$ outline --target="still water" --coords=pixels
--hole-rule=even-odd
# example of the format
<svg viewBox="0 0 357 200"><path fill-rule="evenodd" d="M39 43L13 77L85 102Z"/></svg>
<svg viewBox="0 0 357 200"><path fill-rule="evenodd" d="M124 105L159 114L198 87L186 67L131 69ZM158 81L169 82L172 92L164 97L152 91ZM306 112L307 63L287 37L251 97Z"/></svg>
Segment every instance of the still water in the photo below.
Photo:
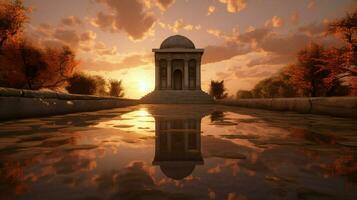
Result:
<svg viewBox="0 0 357 200"><path fill-rule="evenodd" d="M335 118L326 116L308 115L247 109L221 106L165 105L142 105L101 111L5 122L0 123L0 199L81 199L131 199L136 200L145 199L212 199L235 200L266 199L357 199L357 121L352 119Z"/></svg>

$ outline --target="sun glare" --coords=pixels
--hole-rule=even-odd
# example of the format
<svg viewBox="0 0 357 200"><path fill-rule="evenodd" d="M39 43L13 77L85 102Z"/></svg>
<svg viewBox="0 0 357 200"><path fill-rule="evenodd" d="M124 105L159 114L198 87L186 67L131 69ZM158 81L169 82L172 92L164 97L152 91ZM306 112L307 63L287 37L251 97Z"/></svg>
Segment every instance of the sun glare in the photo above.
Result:
<svg viewBox="0 0 357 200"><path fill-rule="evenodd" d="M148 83L144 81L140 81L139 84L139 91L143 94L145 94L149 92L149 84Z"/></svg>

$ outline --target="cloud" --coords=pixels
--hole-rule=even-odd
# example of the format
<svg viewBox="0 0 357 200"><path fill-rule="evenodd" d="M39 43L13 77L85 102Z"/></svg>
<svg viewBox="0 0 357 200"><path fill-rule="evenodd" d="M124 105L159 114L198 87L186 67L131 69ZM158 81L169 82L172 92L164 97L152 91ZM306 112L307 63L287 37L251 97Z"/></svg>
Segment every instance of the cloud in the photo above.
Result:
<svg viewBox="0 0 357 200"><path fill-rule="evenodd" d="M306 46L311 40L311 38L304 34L296 33L294 33L289 35L273 34L268 37L265 38L259 45L264 51L276 53L280 55L293 54L294 56L297 52L299 50Z"/></svg>
<svg viewBox="0 0 357 200"><path fill-rule="evenodd" d="M175 3L175 0L156 0L156 5L161 9L159 10L165 11L171 6Z"/></svg>
<svg viewBox="0 0 357 200"><path fill-rule="evenodd" d="M323 23L311 23L304 26L299 27L298 31L299 31L306 34L310 36L321 36L325 35L327 28L327 24Z"/></svg>
<svg viewBox="0 0 357 200"><path fill-rule="evenodd" d="M62 18L61 23L64 25L70 26L81 25L82 23L82 22L78 17L74 16L67 16L69 17Z"/></svg>
<svg viewBox="0 0 357 200"><path fill-rule="evenodd" d="M284 23L283 19L277 16L273 16L272 19L271 19L267 21L266 20L265 26L267 27L271 27L278 28L283 26L284 24Z"/></svg>
<svg viewBox="0 0 357 200"><path fill-rule="evenodd" d="M311 9L315 8L316 4L316 1L314 0L309 0L308 5L307 3L307 8L310 9Z"/></svg>
<svg viewBox="0 0 357 200"><path fill-rule="evenodd" d="M222 35L222 31L218 29L208 29L207 32L208 33L217 37L221 37Z"/></svg>
<svg viewBox="0 0 357 200"><path fill-rule="evenodd" d="M252 68L244 68L236 69L234 75L238 78L256 78L261 79L270 76L274 73L271 69L261 66L256 66Z"/></svg>
<svg viewBox="0 0 357 200"><path fill-rule="evenodd" d="M83 41L94 41L96 38L96 33L95 33L92 31L87 31L83 33L80 35L80 40Z"/></svg>
<svg viewBox="0 0 357 200"><path fill-rule="evenodd" d="M63 29L56 29L56 31L54 33L53 37L63 42L68 45L76 47L78 46L80 39L80 38L76 31L75 30Z"/></svg>
<svg viewBox="0 0 357 200"><path fill-rule="evenodd" d="M229 32L224 32L218 29L207 29L207 33L208 33L214 36L222 39L226 42L228 42L228 43L233 41L234 44L234 40L239 36L239 31L238 27L236 28L231 28L233 29Z"/></svg>
<svg viewBox="0 0 357 200"><path fill-rule="evenodd" d="M96 17L93 21L95 25L105 30L109 28L109 30L114 31L123 31L127 33L131 39L136 40L142 39L148 34L156 19L147 9L143 1L137 0L132 0L128 1L122 0L96 0L99 2L103 3L108 6L110 11L108 15L103 12L99 12Z"/></svg>
<svg viewBox="0 0 357 200"><path fill-rule="evenodd" d="M115 61L111 59L105 60L107 59L102 59L98 58L96 59L90 58L86 60L85 60L81 63L81 67L86 70L92 70L99 71L97 70L106 71L111 71L129 68L133 68L138 67L152 63L152 55L148 53L146 54L141 54L137 53L135 54L127 55L122 57L122 59ZM106 50L107 48L100 43L96 46L102 48L102 50ZM115 57L119 57L116 54Z"/></svg>
<svg viewBox="0 0 357 200"><path fill-rule="evenodd" d="M207 16L210 15L215 12L215 6L211 5L209 5L207 13Z"/></svg>
<svg viewBox="0 0 357 200"><path fill-rule="evenodd" d="M120 199L124 200L135 199L186 199L188 200L197 199L197 197L192 195L175 191L176 192L169 192L162 190L160 186L155 179L155 171L153 167L142 161L133 161L123 168L119 170L113 170L103 173L99 174L94 180L98 186L98 188L102 189L101 193L107 193L108 199ZM93 199L97 199L96 197Z"/></svg>
<svg viewBox="0 0 357 200"><path fill-rule="evenodd" d="M202 29L200 25L195 25L188 23L184 22L184 20L182 18L177 20L171 25L169 24L165 24L161 22L159 22L159 24L162 28L166 28L170 30L175 33L176 33L183 29L184 30L189 31Z"/></svg>
<svg viewBox="0 0 357 200"><path fill-rule="evenodd" d="M53 34L53 29L51 25L44 23L41 24L34 28L33 32L32 33L38 34L38 37L47 37Z"/></svg>
<svg viewBox="0 0 357 200"><path fill-rule="evenodd" d="M271 29L269 28L258 28L256 29L252 29L242 34L240 34L238 38L240 42L250 43L255 42L260 42L264 39L271 33Z"/></svg>
<svg viewBox="0 0 357 200"><path fill-rule="evenodd" d="M94 46L94 48L93 48L95 52L99 55L103 56L108 55L113 55L117 54L117 48L115 47L109 48L102 42L97 42Z"/></svg>
<svg viewBox="0 0 357 200"><path fill-rule="evenodd" d="M239 34L238 29L232 29L232 33L224 33L217 29L208 29L207 32L211 34L224 39L225 43L221 45L212 45L205 47L205 52L203 56L203 62L204 64L217 62L229 59L239 55L243 55L253 51L255 51L256 46L257 46L271 33L271 29L267 28L260 28L256 29L251 29L243 34Z"/></svg>
<svg viewBox="0 0 357 200"><path fill-rule="evenodd" d="M224 45L218 45L214 46L214 45L207 46L203 49L205 49L205 52L203 56L203 60L202 63L205 64L217 62L229 59L235 56L245 54L249 52L251 50L250 49L242 45L235 45L237 44L231 45L226 44Z"/></svg>
<svg viewBox="0 0 357 200"><path fill-rule="evenodd" d="M85 31L81 31L78 29L66 26L59 25L58 27L53 27L47 24L41 24L37 26L32 26L30 25L26 31L26 35L31 41L33 43L40 46L47 47L59 48L65 45L70 47L75 50L80 50L89 52L94 50L100 55L110 54L111 55L116 53L116 48L104 48L106 49L101 48L97 49L97 34L90 30Z"/></svg>
<svg viewBox="0 0 357 200"><path fill-rule="evenodd" d="M290 16L290 20L293 25L295 25L299 24L300 18L300 17L299 13L296 12L294 13Z"/></svg>
<svg viewBox="0 0 357 200"><path fill-rule="evenodd" d="M115 25L115 16L112 14L106 14L102 12L98 12L95 19L91 19L90 23L94 26L100 28L104 31L109 31L113 32L117 31L117 29Z"/></svg>
<svg viewBox="0 0 357 200"><path fill-rule="evenodd" d="M274 53L267 53L265 57L261 57L253 59L252 59L247 63L247 67L253 67L259 65L270 65L285 64L293 62L296 59L294 55L281 55Z"/></svg>
<svg viewBox="0 0 357 200"><path fill-rule="evenodd" d="M218 0L222 3L226 4L227 6L227 11L231 13L234 13L239 12L244 9L245 9L247 5L246 0Z"/></svg>

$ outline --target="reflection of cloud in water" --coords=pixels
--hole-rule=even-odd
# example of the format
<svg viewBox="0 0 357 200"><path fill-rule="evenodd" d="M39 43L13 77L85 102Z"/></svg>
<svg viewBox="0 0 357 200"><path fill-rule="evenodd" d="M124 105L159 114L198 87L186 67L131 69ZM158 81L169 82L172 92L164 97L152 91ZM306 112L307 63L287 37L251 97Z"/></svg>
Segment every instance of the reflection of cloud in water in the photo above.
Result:
<svg viewBox="0 0 357 200"><path fill-rule="evenodd" d="M150 200L163 199L195 199L193 195L176 192L171 192L160 190L156 184L153 176L154 172L153 168L142 161L133 161L126 167L122 169L112 171L106 174L103 174L96 178L95 181L98 185L98 187L107 190L115 191L110 195L109 199L121 199L125 200L130 199L146 199Z"/></svg>
<svg viewBox="0 0 357 200"><path fill-rule="evenodd" d="M0 199L38 199L38 193L46 199L196 199L286 199L297 197L308 199L324 198L341 199L355 199L356 189L356 152L353 146L357 143L355 121L348 119L339 119L320 116L279 113L213 105L146 105L141 107L132 107L123 113L123 109L118 109L96 112L1 123L0 135ZM207 116L214 111L213 116Z"/></svg>

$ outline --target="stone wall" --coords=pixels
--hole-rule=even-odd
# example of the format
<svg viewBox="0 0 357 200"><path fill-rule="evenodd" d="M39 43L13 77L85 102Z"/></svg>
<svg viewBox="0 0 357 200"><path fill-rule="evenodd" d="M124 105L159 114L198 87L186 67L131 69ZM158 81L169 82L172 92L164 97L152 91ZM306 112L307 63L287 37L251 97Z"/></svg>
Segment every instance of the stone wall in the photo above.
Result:
<svg viewBox="0 0 357 200"><path fill-rule="evenodd" d="M300 113L313 114L321 114L334 116L339 117L348 117L357 118L357 97L316 97L314 98L277 98L255 99L250 99L228 100L221 100L217 101L217 103L225 105L237 106L264 109L282 111L291 111Z"/></svg>
<svg viewBox="0 0 357 200"><path fill-rule="evenodd" d="M110 97L102 97L90 95L77 95L64 93L44 91L20 90L21 89L1 88L0 86L0 120L6 120L22 118L35 117L81 112L93 111L118 107L123 107L138 104L138 100Z"/></svg>

